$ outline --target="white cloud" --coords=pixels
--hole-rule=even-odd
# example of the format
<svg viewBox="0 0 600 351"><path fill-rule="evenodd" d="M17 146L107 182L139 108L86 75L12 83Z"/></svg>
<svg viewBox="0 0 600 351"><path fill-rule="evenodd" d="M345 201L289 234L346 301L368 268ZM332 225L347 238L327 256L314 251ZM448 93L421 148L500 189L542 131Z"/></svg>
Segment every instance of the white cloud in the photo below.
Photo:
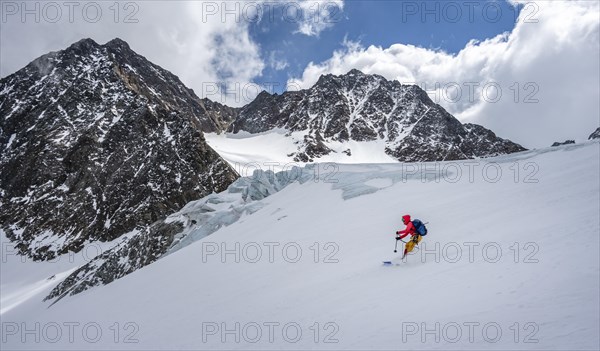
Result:
<svg viewBox="0 0 600 351"><path fill-rule="evenodd" d="M288 61L283 58L279 58L283 56L283 52L282 52L278 50L275 50L270 53L269 58L269 66L273 69L277 71L280 71L285 69L290 66L289 65Z"/></svg>
<svg viewBox="0 0 600 351"><path fill-rule="evenodd" d="M364 47L357 43L345 41L344 49L334 52L330 59L321 63L309 63L301 77L289 81L287 86L306 88L315 83L321 74L343 74L353 68L372 74L378 74L407 83L417 83L427 90L433 98L461 120L479 123L506 137L530 147L548 146L551 142L573 138L581 141L600 125L599 90L599 3L590 1L546 1L535 3L539 7L533 18L532 11L523 12L513 30L481 42L472 41L456 55L403 44L396 44L386 48L374 46ZM481 84L474 94L469 94L470 83ZM455 84L459 85L461 94L460 99L454 94L458 91ZM497 98L495 87L500 87L502 95ZM525 23L525 19L537 19L537 23ZM435 90L436 82L440 83L440 90ZM488 94L482 92L484 85Z"/></svg>
<svg viewBox="0 0 600 351"><path fill-rule="evenodd" d="M309 36L318 36L324 30L333 26L337 21L341 20L340 14L344 7L344 3L343 0L303 0L305 1L295 2L290 1L289 3L297 6L288 6L289 12L294 12L289 14L290 18L296 20L298 23L298 29L295 33L300 33Z"/></svg>

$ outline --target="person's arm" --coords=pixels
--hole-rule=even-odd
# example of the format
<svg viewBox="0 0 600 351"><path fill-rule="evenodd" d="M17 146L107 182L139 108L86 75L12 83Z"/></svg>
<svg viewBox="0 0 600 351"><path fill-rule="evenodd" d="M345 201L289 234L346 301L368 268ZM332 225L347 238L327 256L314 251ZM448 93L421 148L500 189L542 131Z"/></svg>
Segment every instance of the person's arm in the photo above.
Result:
<svg viewBox="0 0 600 351"><path fill-rule="evenodd" d="M411 221L407 225L405 230L399 231L396 234L401 236L398 238L402 239L412 233L415 232L415 228Z"/></svg>
<svg viewBox="0 0 600 351"><path fill-rule="evenodd" d="M411 231L411 226L414 227L410 221L409 223L404 230L398 231L395 233L400 236L398 237L401 239L409 235Z"/></svg>

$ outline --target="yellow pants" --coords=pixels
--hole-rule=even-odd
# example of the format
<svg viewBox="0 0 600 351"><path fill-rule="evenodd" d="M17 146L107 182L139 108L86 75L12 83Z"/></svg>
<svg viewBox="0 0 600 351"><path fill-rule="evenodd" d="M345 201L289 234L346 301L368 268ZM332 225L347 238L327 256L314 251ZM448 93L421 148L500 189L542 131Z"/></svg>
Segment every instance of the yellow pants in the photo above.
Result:
<svg viewBox="0 0 600 351"><path fill-rule="evenodd" d="M414 246L418 244L422 239L422 236L420 235L414 235L411 240L406 243L405 246L405 255L413 250Z"/></svg>

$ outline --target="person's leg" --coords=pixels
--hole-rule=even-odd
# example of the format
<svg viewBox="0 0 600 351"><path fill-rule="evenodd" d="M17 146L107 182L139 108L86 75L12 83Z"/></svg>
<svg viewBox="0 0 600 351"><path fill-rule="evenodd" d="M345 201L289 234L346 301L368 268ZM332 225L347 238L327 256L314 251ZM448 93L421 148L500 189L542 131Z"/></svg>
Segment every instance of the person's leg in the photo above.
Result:
<svg viewBox="0 0 600 351"><path fill-rule="evenodd" d="M403 257L404 257L415 248L413 247L418 244L422 239L422 236L420 235L414 235L411 240L406 243Z"/></svg>

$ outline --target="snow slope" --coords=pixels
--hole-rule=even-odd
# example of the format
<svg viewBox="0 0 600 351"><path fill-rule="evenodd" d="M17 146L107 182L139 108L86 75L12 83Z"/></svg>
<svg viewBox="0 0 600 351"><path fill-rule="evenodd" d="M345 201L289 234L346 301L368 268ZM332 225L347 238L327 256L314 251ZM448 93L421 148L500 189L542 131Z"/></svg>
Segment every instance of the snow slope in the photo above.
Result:
<svg viewBox="0 0 600 351"><path fill-rule="evenodd" d="M48 290L2 313L2 349L92 349L297 350L500 349L505 350L596 349L600 347L599 255L600 209L600 144L591 142L514 154L480 161L416 164L317 165L319 179L301 184L295 182L265 199L260 210L113 283L63 299L51 307L40 301ZM394 232L401 227L400 215L407 213L428 222L429 233L416 252L401 263L393 252ZM21 267L20 261L12 257L2 267L16 273ZM381 260L395 259L399 266L382 266ZM8 283L2 275L2 297Z"/></svg>
<svg viewBox="0 0 600 351"><path fill-rule="evenodd" d="M233 167L238 171L243 170L245 165L252 163L257 163L265 170L271 169L278 171L287 169L293 165L304 165L305 163L294 161L294 156L287 156L297 151L297 143L301 143L306 132L290 132L280 129L275 129L269 132L252 134L245 132L240 132L236 134L226 133L205 133L206 142L215 150ZM385 140L356 142L351 140L342 142L338 141L331 141L326 144L335 152L323 156L318 159L321 163L333 162L346 164L369 163L398 163L398 161L385 153ZM343 151L351 149L351 155L347 155Z"/></svg>

